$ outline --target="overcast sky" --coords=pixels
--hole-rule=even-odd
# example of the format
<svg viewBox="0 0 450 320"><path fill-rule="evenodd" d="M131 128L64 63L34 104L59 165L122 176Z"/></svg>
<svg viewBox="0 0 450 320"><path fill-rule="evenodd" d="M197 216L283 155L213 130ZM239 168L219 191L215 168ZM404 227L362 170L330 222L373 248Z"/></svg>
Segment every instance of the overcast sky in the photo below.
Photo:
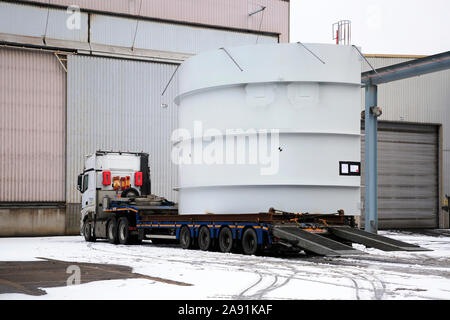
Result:
<svg viewBox="0 0 450 320"><path fill-rule="evenodd" d="M450 50L450 0L334 0L290 0L290 42L297 42L333 43L332 36L332 24L340 20L351 20L352 32L352 43L361 47L364 53L392 54L434 54Z"/></svg>

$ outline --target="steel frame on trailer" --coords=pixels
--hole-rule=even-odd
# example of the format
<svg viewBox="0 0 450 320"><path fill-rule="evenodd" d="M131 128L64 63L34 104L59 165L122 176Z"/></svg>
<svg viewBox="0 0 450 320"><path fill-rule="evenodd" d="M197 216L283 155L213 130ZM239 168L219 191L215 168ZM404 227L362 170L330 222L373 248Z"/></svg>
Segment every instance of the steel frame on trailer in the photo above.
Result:
<svg viewBox="0 0 450 320"><path fill-rule="evenodd" d="M329 214L330 215L298 214L284 213L273 211L266 213L240 214L189 215L178 215L156 214L142 215L139 207L127 204L122 204L112 203L111 208L105 208L104 211L121 213L134 214L136 219L136 229L175 229L175 239L179 241L180 235L180 231L183 226L187 226L189 229L193 238L198 238L198 232L202 226L207 226L211 233L212 239L217 239L219 235L219 231L224 227L230 227L234 240L242 240L243 231L247 228L253 228L256 232L258 245L273 245L273 238L271 232L271 228L278 224L293 223L302 229L309 230L317 229L318 225L322 225L325 218L330 223L337 223L343 225L350 224L343 215ZM170 207L164 206L156 206L151 209L167 209Z"/></svg>
<svg viewBox="0 0 450 320"><path fill-rule="evenodd" d="M231 230L233 235L233 239L241 240L243 232L239 231L249 227L252 227L256 232L258 241L258 245L266 244L264 241L265 235L270 245L272 243L269 231L269 225L265 223L256 223L252 222L244 223L232 223L224 221L212 221L208 222L200 221L193 222L186 220L182 220L169 224L166 222L151 222L147 223L141 222L136 224L138 229L166 228L171 229L175 228L176 240L179 240L181 228L186 225L189 229L192 237L197 238L199 231L202 226L208 227L212 239L218 239L220 229L223 227L229 227Z"/></svg>
<svg viewBox="0 0 450 320"><path fill-rule="evenodd" d="M161 209L161 206L151 207L150 212L140 212L140 207L127 204L113 203L111 207L105 209L105 211L135 215L135 224L131 225L129 231L138 231L140 240L146 235L144 230L159 229L165 229L170 233L155 233L149 238L180 240L182 228L187 227L190 233L191 239L199 239L200 231L204 225L208 228L211 239L218 240L220 232L225 226L231 229L233 241L243 240L244 230L251 228L255 231L259 248L263 250L273 248L278 245L289 248L299 248L305 251L310 251L320 255L333 256L365 254L359 250L353 248L343 241L358 243L387 251L428 251L428 249L373 234L354 228L354 217L345 216L341 213L335 214L313 214L291 213L270 209L268 213L238 214L190 215L166 214L151 214L152 210ZM174 209L176 207L170 206L166 208Z"/></svg>
<svg viewBox="0 0 450 320"><path fill-rule="evenodd" d="M223 227L229 227L231 230L233 235L233 239L241 240L243 232L239 232L251 226L256 232L258 245L268 244L272 244L272 238L269 231L270 224L267 222L260 221L261 217L264 221L267 214L254 214L250 215L255 221L246 220L241 217L242 221L238 221L235 219L236 215L220 215L223 220L224 221L208 219L208 215L195 216L194 220L191 215L178 215L174 216L166 215L159 216L155 215L150 216L151 220L147 221L143 220L140 215L138 207L128 206L116 207L116 210L111 211L124 210L128 210L136 214L136 225L137 229L151 229L156 228L175 229L176 240L179 240L181 228L186 225L189 229L192 237L197 238L199 230L203 225L209 228L212 239L218 239L220 229ZM265 243L264 239L267 239L267 243Z"/></svg>

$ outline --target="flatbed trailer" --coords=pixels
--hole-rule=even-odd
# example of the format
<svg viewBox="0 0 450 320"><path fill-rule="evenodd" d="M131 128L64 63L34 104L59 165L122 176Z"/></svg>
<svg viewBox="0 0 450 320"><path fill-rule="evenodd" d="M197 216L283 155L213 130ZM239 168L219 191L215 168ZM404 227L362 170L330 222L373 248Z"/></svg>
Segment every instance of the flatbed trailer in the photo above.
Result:
<svg viewBox="0 0 450 320"><path fill-rule="evenodd" d="M352 243L357 243L387 251L425 251L429 250L412 244L402 242L358 229L353 216L346 216L342 213L330 214L302 214L279 211L272 208L265 213L243 214L216 214L194 215L179 215L176 207L171 205L159 206L140 205L124 199L118 202L112 201L109 207L102 209L110 215L106 224L104 238L115 244L119 243L124 245L141 243L145 239L150 239L154 243L178 243L183 249L218 250L222 252L238 252L249 255L270 251L304 251L309 254L328 256L337 256L361 254L365 253L352 247ZM98 236L93 233L85 239L93 242ZM91 230L98 230L95 224Z"/></svg>
<svg viewBox="0 0 450 320"><path fill-rule="evenodd" d="M218 214L179 214L177 204L161 197L151 194L150 170L148 166L148 154L140 152L124 152L98 151L86 158L84 171L78 177L77 189L82 193L81 232L87 241L94 241L98 239L106 239L113 244L137 244L148 238L154 244L167 242L178 243L183 249L218 250L224 252L241 252L248 255L271 251L302 251L319 255L334 256L362 254L365 253L352 247L352 243L357 243L387 251L395 250L414 251L427 250L418 246L394 240L389 238L359 230L356 225L354 216L344 214L343 209L331 214L315 214L286 212L270 208L267 212Z"/></svg>

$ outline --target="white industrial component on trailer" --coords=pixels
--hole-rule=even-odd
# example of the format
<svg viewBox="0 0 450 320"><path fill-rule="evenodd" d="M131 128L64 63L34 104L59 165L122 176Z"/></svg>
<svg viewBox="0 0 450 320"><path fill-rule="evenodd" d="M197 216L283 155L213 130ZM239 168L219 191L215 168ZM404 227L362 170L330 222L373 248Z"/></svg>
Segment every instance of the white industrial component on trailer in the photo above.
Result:
<svg viewBox="0 0 450 320"><path fill-rule="evenodd" d="M174 154L179 155L179 214L232 213L250 213L265 212L271 207L290 212L331 213L343 210L346 215L360 215L360 143L361 57L355 49L349 46L292 43L288 44L265 44L221 49L200 54L186 60L179 68L179 94L176 101L179 106L179 135L174 143Z"/></svg>

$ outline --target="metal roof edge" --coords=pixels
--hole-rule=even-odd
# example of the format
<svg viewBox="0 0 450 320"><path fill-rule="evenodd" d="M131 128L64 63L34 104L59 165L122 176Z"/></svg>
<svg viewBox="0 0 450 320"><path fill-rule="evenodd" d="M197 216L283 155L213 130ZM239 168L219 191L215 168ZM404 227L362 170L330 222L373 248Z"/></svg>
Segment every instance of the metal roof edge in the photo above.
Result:
<svg viewBox="0 0 450 320"><path fill-rule="evenodd" d="M365 54L363 55L367 58L398 58L413 59L417 59L426 57L429 55L417 55L399 54Z"/></svg>

